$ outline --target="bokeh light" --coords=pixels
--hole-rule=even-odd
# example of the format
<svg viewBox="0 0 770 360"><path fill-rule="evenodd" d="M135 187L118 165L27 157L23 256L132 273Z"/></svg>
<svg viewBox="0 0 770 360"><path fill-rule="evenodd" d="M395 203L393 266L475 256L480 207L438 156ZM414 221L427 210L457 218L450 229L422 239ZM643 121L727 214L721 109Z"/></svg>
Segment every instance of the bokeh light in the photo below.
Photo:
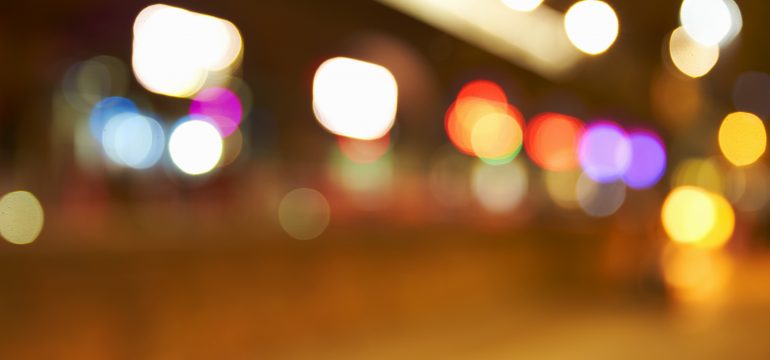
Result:
<svg viewBox="0 0 770 360"><path fill-rule="evenodd" d="M701 239L695 245L707 248L719 248L725 245L732 236L735 226L735 214L733 209L729 202L721 194L710 193L711 198L715 211L715 221L711 230Z"/></svg>
<svg viewBox="0 0 770 360"><path fill-rule="evenodd" d="M585 213L593 217L605 217L613 214L621 207L625 200L626 194L626 185L621 181L617 181L601 183L595 181L584 173L578 179L576 184L575 191L578 204Z"/></svg>
<svg viewBox="0 0 770 360"><path fill-rule="evenodd" d="M767 137L765 128L763 122L756 115L745 112L736 112L730 114L723 120L719 130L718 136L720 149L725 157L733 164L739 166L744 166L754 163L765 151L767 143Z"/></svg>
<svg viewBox="0 0 770 360"><path fill-rule="evenodd" d="M587 128L579 144L578 153L580 163L583 170L591 179L600 182L612 182L623 175L631 162L632 152L631 144L625 131L614 123L605 121L601 121L592 124Z"/></svg>
<svg viewBox="0 0 770 360"><path fill-rule="evenodd" d="M672 240L682 243L694 243L706 237L713 227L716 220L716 210L710 194L706 191L700 188L689 186L677 187L669 194L664 203L662 208L661 215L663 226L666 232Z"/></svg>
<svg viewBox="0 0 770 360"><path fill-rule="evenodd" d="M523 140L523 131L518 121L507 113L503 112L495 112L482 117L475 123L471 132L471 144L475 154L483 161L490 164L500 164L509 162L518 154L521 148Z"/></svg>
<svg viewBox="0 0 770 360"><path fill-rule="evenodd" d="M336 149L334 149L331 154L332 170L332 178L345 189L360 195L364 193L383 193L391 183L393 176L392 157L387 153L373 161L367 162L358 162L349 158Z"/></svg>
<svg viewBox="0 0 770 360"><path fill-rule="evenodd" d="M313 110L318 121L328 130L337 135L366 140L376 139L385 135L394 124L397 109L398 91L396 80L388 69L379 65L351 58L337 57L326 61L317 69L313 82Z"/></svg>
<svg viewBox="0 0 770 360"><path fill-rule="evenodd" d="M482 99L499 103L507 103L508 99L506 93L497 83L487 80L478 80L470 81L461 88L457 95L456 99L473 98Z"/></svg>
<svg viewBox="0 0 770 360"><path fill-rule="evenodd" d="M65 73L62 86L63 94L70 105L79 110L88 110L99 101L110 96L120 96L125 93L128 84L127 73L125 65L120 59L111 56L101 55L75 64Z"/></svg>
<svg viewBox="0 0 770 360"><path fill-rule="evenodd" d="M521 148L523 141L523 117L517 109L508 103L505 93L499 85L487 80L476 80L464 85L458 94L457 98L449 108L445 116L445 130L450 140L457 149L466 154L479 157L483 160L494 164L505 163L516 157Z"/></svg>
<svg viewBox="0 0 770 360"><path fill-rule="evenodd" d="M696 186L715 193L723 193L725 184L724 171L716 160L712 158L689 158L678 163L671 177L671 188L688 185Z"/></svg>
<svg viewBox="0 0 770 360"><path fill-rule="evenodd" d="M502 0L505 5L514 10L519 11L528 12L533 10L540 6L543 0Z"/></svg>
<svg viewBox="0 0 770 360"><path fill-rule="evenodd" d="M683 132L695 124L704 106L704 93L701 82L671 71L659 71L652 79L650 90L650 97L655 116L659 121L660 125L664 126L669 130L677 132Z"/></svg>
<svg viewBox="0 0 770 360"><path fill-rule="evenodd" d="M715 45L704 45L695 41L686 33L681 26L672 32L669 39L669 54L673 64L680 71L689 77L696 78L706 75L718 62L720 51L719 46Z"/></svg>
<svg viewBox="0 0 770 360"><path fill-rule="evenodd" d="M727 34L720 43L720 45L726 45L732 42L737 36L741 32L743 25L743 21L741 12L739 7L734 0L723 0L727 6L730 12L730 28Z"/></svg>
<svg viewBox="0 0 770 360"><path fill-rule="evenodd" d="M677 300L688 302L706 302L718 299L724 290L732 269L729 259L721 252L681 244L669 243L664 250L661 259L662 273L666 284L672 291Z"/></svg>
<svg viewBox="0 0 770 360"><path fill-rule="evenodd" d="M133 113L123 113L110 118L104 128L101 141L103 149L108 158L116 164L138 169L145 169L154 165L162 156L165 144L164 132L160 124L155 120L149 117Z"/></svg>
<svg viewBox="0 0 770 360"><path fill-rule="evenodd" d="M330 208L326 199L323 194L316 190L308 188L299 188L291 191L284 196L279 204L278 213L279 223L286 233L292 237L299 240L308 240L313 239L322 234L328 225L330 220Z"/></svg>
<svg viewBox="0 0 770 360"><path fill-rule="evenodd" d="M39 201L32 193L25 191L16 191L5 194L0 200L0 235L10 243L21 245L33 242L39 236L44 224L44 211Z"/></svg>
<svg viewBox="0 0 770 360"><path fill-rule="evenodd" d="M192 100L189 111L190 115L194 117L201 117L211 119L212 123L218 128L223 137L227 137L237 130L241 122L243 115L243 110L240 99L233 91L227 88L219 87L212 87L200 91Z"/></svg>
<svg viewBox="0 0 770 360"><path fill-rule="evenodd" d="M623 174L622 178L628 187L635 189L643 189L648 188L656 184L664 174L666 166L666 153L664 145L661 139L653 132L642 130L638 130L629 133L629 139L631 146L631 159L628 167Z"/></svg>
<svg viewBox="0 0 770 360"><path fill-rule="evenodd" d="M729 239L733 232L735 223L734 213L732 208L725 198L718 194L712 193L700 188L692 186L682 186L673 189L664 202L661 212L661 217L664 229L670 238L675 242L695 245L708 248L717 248L723 246Z"/></svg>
<svg viewBox="0 0 770 360"><path fill-rule="evenodd" d="M569 8L564 17L564 24L567 35L571 43L582 52L592 55L596 55L605 52L615 41L618 35L619 29L619 25L617 15L610 5L602 1L594 0L583 0L574 4Z"/></svg>
<svg viewBox="0 0 770 360"><path fill-rule="evenodd" d="M132 66L135 75L140 84L148 90L160 94L177 97L188 97L193 95L203 86L211 72L224 71L234 64L241 54L242 48L241 36L237 28L229 21L167 5L157 4L146 7L136 17L133 30Z"/></svg>
<svg viewBox="0 0 770 360"><path fill-rule="evenodd" d="M736 209L746 212L752 212L760 210L766 205L770 196L770 169L760 161L749 166L741 167L733 167L727 175L727 188L726 195L729 199Z"/></svg>
<svg viewBox="0 0 770 360"><path fill-rule="evenodd" d="M244 146L244 142L243 135L240 129L236 129L231 135L223 139L223 147L221 159L217 166L220 167L224 167L229 165L236 161L240 155L242 151Z"/></svg>
<svg viewBox="0 0 770 360"><path fill-rule="evenodd" d="M204 174L215 168L220 160L223 150L223 142L220 134L217 128L208 121L193 118L181 120L171 133L168 144L168 148L171 159L175 166L183 172L190 175L197 175Z"/></svg>
<svg viewBox="0 0 770 360"><path fill-rule="evenodd" d="M139 111L136 105L132 100L122 97L116 97L118 96L105 98L95 104L91 111L89 119L89 126L91 134L95 140L101 140L104 128L108 121L116 116L124 113L133 114L137 114Z"/></svg>
<svg viewBox="0 0 770 360"><path fill-rule="evenodd" d="M689 36L698 43L708 46L716 45L726 39L731 30L732 24L732 17L730 9L724 0L683 0L680 10L680 23Z"/></svg>
<svg viewBox="0 0 770 360"><path fill-rule="evenodd" d="M559 207L567 209L574 209L579 207L576 189L577 189L577 183L583 173L578 170L572 170L570 171L543 171L543 178L546 191L553 202Z"/></svg>
<svg viewBox="0 0 770 360"><path fill-rule="evenodd" d="M770 77L767 73L754 71L743 72L736 80L733 89L733 104L737 110L755 114L761 118L767 119L770 115L770 101L766 100L770 97Z"/></svg>
<svg viewBox="0 0 770 360"><path fill-rule="evenodd" d="M522 201L527 193L528 187L528 177L526 167L521 159L515 159L514 161L504 164L496 166L481 162L477 163L472 172L471 182L473 193L481 205L488 211L492 213L505 213L514 210Z"/></svg>
<svg viewBox="0 0 770 360"><path fill-rule="evenodd" d="M359 163L370 163L379 159L388 152L390 145L390 136L387 134L379 139L369 140L362 140L345 137L337 137L340 152L346 157L352 161Z"/></svg>
<svg viewBox="0 0 770 360"><path fill-rule="evenodd" d="M524 145L528 155L535 164L544 169L552 171L562 171L573 170L579 165L577 153L578 145L584 130L584 126L580 120L566 115L554 113L545 113L535 117L528 123Z"/></svg>

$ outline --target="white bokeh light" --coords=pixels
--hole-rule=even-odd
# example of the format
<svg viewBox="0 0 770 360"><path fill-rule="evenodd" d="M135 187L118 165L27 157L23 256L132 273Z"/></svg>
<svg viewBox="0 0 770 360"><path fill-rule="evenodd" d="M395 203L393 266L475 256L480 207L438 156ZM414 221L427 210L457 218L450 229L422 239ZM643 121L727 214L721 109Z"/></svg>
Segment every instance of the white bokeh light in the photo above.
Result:
<svg viewBox="0 0 770 360"><path fill-rule="evenodd" d="M718 62L720 51L718 46L714 45L709 46L703 45L693 40L686 32L683 28L680 27L673 31L669 39L669 54L672 61L676 68L689 77L696 78L706 75Z"/></svg>
<svg viewBox="0 0 770 360"><path fill-rule="evenodd" d="M136 17L133 30L134 34L133 43L132 64L135 75L140 84L150 91L165 95L179 97L189 97L196 93L205 83L210 71L218 71L228 68L236 61L242 50L242 42L240 34L236 27L229 21L171 6L156 4L143 9Z"/></svg>
<svg viewBox="0 0 770 360"><path fill-rule="evenodd" d="M133 113L123 113L109 119L105 125L102 136L102 146L107 157L116 164L137 169L145 169L154 165L161 157L165 144L163 130L159 123L153 119L145 116Z"/></svg>
<svg viewBox="0 0 770 360"><path fill-rule="evenodd" d="M481 205L488 211L494 213L504 213L514 210L522 201L527 193L528 187L528 180L527 169L521 160L518 158L509 163L501 165L492 165L480 162L473 169L471 181L472 189L473 193Z"/></svg>
<svg viewBox="0 0 770 360"><path fill-rule="evenodd" d="M216 127L207 121L199 120L190 120L181 123L172 132L168 144L170 157L174 164L183 172L190 175L198 175L206 173L214 169L220 160L223 149L223 144L221 136Z"/></svg>
<svg viewBox="0 0 770 360"><path fill-rule="evenodd" d="M385 135L393 126L397 109L398 91L396 80L388 69L379 65L349 58L338 57L326 61L316 71L313 84L313 108L316 118L326 129L335 134L352 138L367 140L379 138Z"/></svg>
<svg viewBox="0 0 770 360"><path fill-rule="evenodd" d="M732 16L730 8L724 0L683 0L680 10L680 23L690 37L697 42L703 45L709 46L718 44L726 39L731 31L732 27Z"/></svg>
<svg viewBox="0 0 770 360"><path fill-rule="evenodd" d="M576 3L568 9L564 19L565 29L568 37L571 43L582 52L593 55L599 54L607 50L616 40L619 30L619 24L617 16L611 6L604 2L596 0L585 0Z"/></svg>

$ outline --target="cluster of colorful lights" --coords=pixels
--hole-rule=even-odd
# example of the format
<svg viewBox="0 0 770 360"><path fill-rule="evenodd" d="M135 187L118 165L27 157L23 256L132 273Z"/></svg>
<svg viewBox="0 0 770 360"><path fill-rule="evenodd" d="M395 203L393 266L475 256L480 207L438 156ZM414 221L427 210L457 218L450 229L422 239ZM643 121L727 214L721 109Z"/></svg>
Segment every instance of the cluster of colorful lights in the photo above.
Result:
<svg viewBox="0 0 770 360"><path fill-rule="evenodd" d="M545 113L534 116L525 126L521 113L512 105L507 102L507 96L500 86L489 80L476 80L464 85L445 116L445 128L449 139L461 153L473 156L490 165L506 164L515 158L523 145L532 162L546 172L569 172L580 168L585 176L584 180L573 183L572 188L586 196L578 197L586 210L590 208L607 185L620 180L632 189L644 189L654 186L663 176L666 165L665 145L657 134L648 130L634 130L627 132L612 121L596 121L585 127L582 121L574 117L557 113ZM611 215L622 203L623 196L615 196L611 202L617 204L611 207L613 211L586 211L592 214ZM626 194L622 186L620 192L611 190L611 194Z"/></svg>
<svg viewBox="0 0 770 360"><path fill-rule="evenodd" d="M231 73L238 68L244 50L239 30L229 21L171 6L155 5L146 8L135 18L131 68L137 81L150 93L189 99L188 113L170 116L181 119L170 125L143 100L126 96L127 76L119 59L101 56L77 64L65 76L64 98L77 109L85 109L88 119L76 128L76 143L86 134L83 154L95 143L109 168L150 169L169 160L182 174L201 175L232 162L238 155L245 139L239 128L250 110ZM488 80L475 80L464 85L444 115L444 127L449 140L463 157L453 153L434 162L429 180L441 203L451 207L466 207L473 196L487 212L497 215L513 212L526 200L537 173L542 173L546 192L557 207L581 210L593 218L614 215L626 201L628 189L648 190L660 182L668 165L666 146L654 130L630 128L605 119L585 123L574 116L553 112L540 113L527 121L500 85ZM720 250L726 247L736 227L737 210L749 212L762 208L770 197L767 168L757 162L766 151L767 139L763 118L770 116L770 106L763 96L770 90L770 75L750 71L739 76L732 93L736 112L726 115L715 138L722 156L686 159L676 165L671 177L671 189L661 206L660 223L670 242L662 257L662 273L670 286L689 295L712 291L724 273L725 256ZM311 105L319 124L337 137L330 168L333 183L347 190L362 206L373 208L381 204L394 178L392 129L396 121L399 91L395 76L386 66L348 57L337 57L324 61L314 74ZM721 51L742 31L741 11L733 0L683 0L679 13L680 25L666 38L668 57L676 70L692 78L705 77L718 63ZM564 32L574 47L587 54L599 55L610 48L620 33L618 17L610 5L598 0L585 0L574 3L564 15ZM288 192L277 207L279 223L289 236L302 240L320 237L330 222L332 209L325 195L315 189L301 188ZM33 242L43 227L43 209L33 194L19 190L0 198L0 235L16 245ZM542 0L503 0L507 6L517 11L536 11ZM683 92L698 94L698 89L685 86ZM535 169L519 154L522 148ZM702 270L696 277L692 269Z"/></svg>

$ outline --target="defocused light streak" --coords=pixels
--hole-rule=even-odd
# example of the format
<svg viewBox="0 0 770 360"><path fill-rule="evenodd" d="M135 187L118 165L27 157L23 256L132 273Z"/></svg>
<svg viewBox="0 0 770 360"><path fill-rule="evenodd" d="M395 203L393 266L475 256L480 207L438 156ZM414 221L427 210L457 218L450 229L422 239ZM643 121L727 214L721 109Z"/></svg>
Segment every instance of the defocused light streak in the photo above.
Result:
<svg viewBox="0 0 770 360"><path fill-rule="evenodd" d="M504 4L513 10L518 11L528 12L534 10L542 4L543 0L501 0Z"/></svg>
<svg viewBox="0 0 770 360"><path fill-rule="evenodd" d="M402 11L446 32L470 42L488 51L550 79L556 79L566 74L583 56L571 44L564 31L562 14L544 5L540 6L531 12L513 12L499 0L378 0L383 3Z"/></svg>

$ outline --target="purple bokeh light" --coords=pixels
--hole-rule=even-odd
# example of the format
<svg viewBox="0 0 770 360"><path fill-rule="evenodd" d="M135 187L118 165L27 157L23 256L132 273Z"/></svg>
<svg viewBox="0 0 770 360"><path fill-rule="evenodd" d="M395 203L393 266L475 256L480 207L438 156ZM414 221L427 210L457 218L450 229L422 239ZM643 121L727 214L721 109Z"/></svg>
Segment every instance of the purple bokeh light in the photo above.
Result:
<svg viewBox="0 0 770 360"><path fill-rule="evenodd" d="M629 166L632 154L631 143L625 131L615 123L606 121L592 123L586 130L579 144L578 154L581 166L586 175L596 182L603 183L613 182L621 177Z"/></svg>
<svg viewBox="0 0 770 360"><path fill-rule="evenodd" d="M243 110L241 102L237 95L231 90L223 87L211 87L203 90L196 95L190 106L190 116L202 116L210 118L213 125L218 128L223 137L231 135L240 125L243 113Z"/></svg>
<svg viewBox="0 0 770 360"><path fill-rule="evenodd" d="M646 189L656 184L664 174L666 166L666 153L664 145L662 141L655 133L644 130L639 130L630 133L629 137L632 151L631 160L627 169L623 175L623 179L626 185L634 189Z"/></svg>

